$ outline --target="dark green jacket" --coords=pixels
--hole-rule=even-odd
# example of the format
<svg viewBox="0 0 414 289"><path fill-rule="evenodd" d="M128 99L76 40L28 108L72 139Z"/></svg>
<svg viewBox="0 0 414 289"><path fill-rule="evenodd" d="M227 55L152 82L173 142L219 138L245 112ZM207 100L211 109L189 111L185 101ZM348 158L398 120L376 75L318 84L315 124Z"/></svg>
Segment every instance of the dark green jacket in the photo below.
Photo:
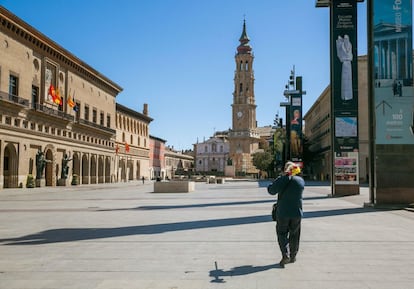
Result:
<svg viewBox="0 0 414 289"><path fill-rule="evenodd" d="M278 202L277 216L281 218L295 218L303 216L302 205L302 200L303 192L305 184L304 180L299 176L289 176L285 175L279 177L269 185L267 189L269 194L274 195L278 194Z"/></svg>

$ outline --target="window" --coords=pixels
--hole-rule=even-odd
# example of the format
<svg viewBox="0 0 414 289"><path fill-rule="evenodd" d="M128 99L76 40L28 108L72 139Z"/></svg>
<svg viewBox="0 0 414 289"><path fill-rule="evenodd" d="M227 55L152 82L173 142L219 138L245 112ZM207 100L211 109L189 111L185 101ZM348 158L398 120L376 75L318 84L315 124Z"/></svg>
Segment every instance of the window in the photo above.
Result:
<svg viewBox="0 0 414 289"><path fill-rule="evenodd" d="M93 112L92 119L93 123L97 123L97 111L94 107Z"/></svg>
<svg viewBox="0 0 414 289"><path fill-rule="evenodd" d="M58 109L59 111L63 111L63 103L65 103L64 96L61 95L60 98L61 96L61 102L59 106L58 104Z"/></svg>
<svg viewBox="0 0 414 289"><path fill-rule="evenodd" d="M214 142L212 145L212 152L217 152L217 146Z"/></svg>
<svg viewBox="0 0 414 289"><path fill-rule="evenodd" d="M79 120L80 118L80 103L78 102L76 102L76 109L77 107L76 114L76 120Z"/></svg>
<svg viewBox="0 0 414 289"><path fill-rule="evenodd" d="M84 119L88 121L89 119L89 106L85 105L84 112Z"/></svg>
<svg viewBox="0 0 414 289"><path fill-rule="evenodd" d="M32 86L32 93L31 97L32 96L31 100L32 104L32 108L35 108L37 103L39 102L39 88L35 86Z"/></svg>
<svg viewBox="0 0 414 289"><path fill-rule="evenodd" d="M101 112L100 115L100 125L103 126L104 126L104 112Z"/></svg>
<svg viewBox="0 0 414 289"><path fill-rule="evenodd" d="M107 116L107 125L105 125L109 128L111 125L110 126L111 122L111 118L109 114Z"/></svg>
<svg viewBox="0 0 414 289"><path fill-rule="evenodd" d="M9 82L9 94L17 96L18 94L18 77L14 76L15 75L10 75Z"/></svg>

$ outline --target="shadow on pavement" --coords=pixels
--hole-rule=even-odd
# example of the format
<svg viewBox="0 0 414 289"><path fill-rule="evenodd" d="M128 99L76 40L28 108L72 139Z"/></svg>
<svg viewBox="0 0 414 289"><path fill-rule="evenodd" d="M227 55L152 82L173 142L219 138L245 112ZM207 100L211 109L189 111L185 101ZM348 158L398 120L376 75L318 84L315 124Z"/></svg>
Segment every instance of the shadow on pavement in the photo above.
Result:
<svg viewBox="0 0 414 289"><path fill-rule="evenodd" d="M217 227L221 227L269 222L272 222L269 209L269 214L264 215L240 217L222 219L202 220L189 221L169 223L121 227L105 228L67 228L48 230L37 233L15 238L0 239L0 242L4 242L4 245L31 245L88 240L106 238L127 236L136 235L159 234L167 232L199 229ZM379 211L371 208L350 208L344 209L305 212L304 218L313 218L352 214L368 213Z"/></svg>
<svg viewBox="0 0 414 289"><path fill-rule="evenodd" d="M134 235L157 234L174 231L178 231L199 229L215 227L220 227L267 222L271 221L271 215L262 215L260 216L252 216L222 219L204 220L188 221L182 222L147 225L107 228L66 228L49 230L16 238L0 239L0 242L6 242L6 245L32 245L52 243L77 241L126 236Z"/></svg>
<svg viewBox="0 0 414 289"><path fill-rule="evenodd" d="M279 269L281 268L279 264L277 264L279 263L262 266L256 266L248 265L236 267L226 271L227 270L218 269L217 264L217 262L215 262L215 270L211 270L209 273L209 276L215 278L209 282L214 283L223 283L227 282L221 277L228 277L245 275L252 274L272 269L274 268Z"/></svg>
<svg viewBox="0 0 414 289"><path fill-rule="evenodd" d="M313 218L326 217L342 215L355 214L366 213L370 213L380 211L385 211L383 210L376 209L370 208L357 207L355 208L351 208L339 209L329 210L309 211L304 212L304 214L303 218Z"/></svg>
<svg viewBox="0 0 414 289"><path fill-rule="evenodd" d="M223 206L244 205L246 205L264 203L272 203L276 201L274 199L270 199L268 200L246 201L232 202L212 203L198 204L182 205L160 206L142 206L134 208L118 209L114 209L115 210L152 210L173 209L194 208L210 207ZM113 209L112 209L107 209L112 211ZM101 210L104 211L106 210Z"/></svg>

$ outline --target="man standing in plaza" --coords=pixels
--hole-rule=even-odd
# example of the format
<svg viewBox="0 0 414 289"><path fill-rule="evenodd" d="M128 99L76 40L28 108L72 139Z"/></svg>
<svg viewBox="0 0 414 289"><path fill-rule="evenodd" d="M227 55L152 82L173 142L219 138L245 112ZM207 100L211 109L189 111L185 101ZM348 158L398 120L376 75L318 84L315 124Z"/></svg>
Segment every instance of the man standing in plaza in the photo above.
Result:
<svg viewBox="0 0 414 289"><path fill-rule="evenodd" d="M276 231L278 243L283 257L279 263L283 269L285 264L295 262L297 253L299 248L301 225L301 220L303 215L302 206L302 197L305 183L302 177L298 176L301 171L299 166L292 162L288 161L285 165L284 170L284 174L278 177L273 183L268 186L268 193L272 195L278 194L276 217Z"/></svg>

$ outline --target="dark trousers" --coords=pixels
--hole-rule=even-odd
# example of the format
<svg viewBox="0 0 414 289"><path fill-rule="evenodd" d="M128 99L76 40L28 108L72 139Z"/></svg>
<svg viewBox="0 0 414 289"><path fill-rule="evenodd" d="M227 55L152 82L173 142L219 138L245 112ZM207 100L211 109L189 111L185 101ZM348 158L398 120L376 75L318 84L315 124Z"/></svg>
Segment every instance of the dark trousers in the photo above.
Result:
<svg viewBox="0 0 414 289"><path fill-rule="evenodd" d="M294 257L297 253L299 248L301 225L301 217L297 218L277 218L276 229L277 237L280 249L283 256L289 256Z"/></svg>

